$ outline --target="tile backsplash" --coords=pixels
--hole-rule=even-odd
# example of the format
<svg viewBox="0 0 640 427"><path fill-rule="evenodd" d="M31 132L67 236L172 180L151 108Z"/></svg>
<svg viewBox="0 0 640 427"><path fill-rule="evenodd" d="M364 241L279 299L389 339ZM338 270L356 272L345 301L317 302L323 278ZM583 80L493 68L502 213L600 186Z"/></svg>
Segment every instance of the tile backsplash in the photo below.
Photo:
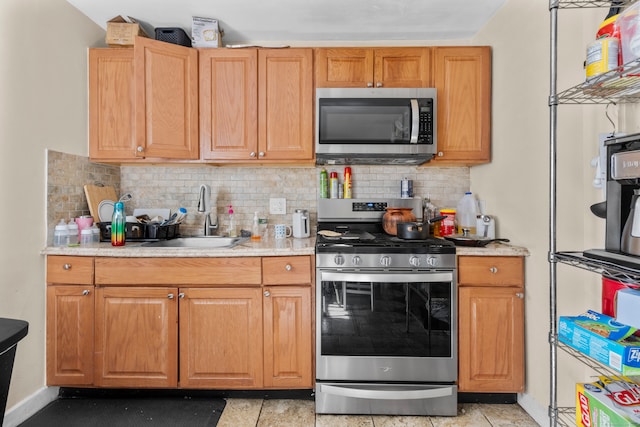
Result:
<svg viewBox="0 0 640 427"><path fill-rule="evenodd" d="M312 225L316 220L319 173L322 167L310 166L305 167L275 166L241 167L229 166L219 167L206 165L170 166L142 165L112 166L92 163L85 157L49 151L48 172L48 209L47 220L51 231L60 218L67 219L89 213L82 185L97 182L115 186L117 194L132 193L133 199L125 205L126 214L131 214L134 208L170 208L172 213L181 207L187 208L188 214L180 229L182 235L201 235L203 231L204 216L197 212L198 192L201 184L208 184L212 191L211 205L217 207L217 214L223 230L228 218L227 211L229 205L233 205L237 226L249 229L255 211L268 214L270 225L283 222L289 224L295 209L302 208L310 210ZM455 207L457 202L470 187L469 168L465 167L440 168L408 166L372 166L356 165L352 167L353 198L382 197L400 197L400 181L404 178L413 179L415 196L424 197L428 195L437 207ZM286 198L287 215L269 215L269 201L271 197ZM342 182L343 166L327 166L327 171L337 171Z"/></svg>

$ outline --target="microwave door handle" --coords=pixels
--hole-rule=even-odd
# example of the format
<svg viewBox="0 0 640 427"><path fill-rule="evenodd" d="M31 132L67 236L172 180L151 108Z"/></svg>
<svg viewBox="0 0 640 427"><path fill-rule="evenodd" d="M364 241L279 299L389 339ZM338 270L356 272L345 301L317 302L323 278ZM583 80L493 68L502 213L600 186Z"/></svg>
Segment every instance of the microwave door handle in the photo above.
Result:
<svg viewBox="0 0 640 427"><path fill-rule="evenodd" d="M418 142L419 126L419 114L418 99L410 99L410 103L412 115L412 121L411 132L410 143L415 144Z"/></svg>

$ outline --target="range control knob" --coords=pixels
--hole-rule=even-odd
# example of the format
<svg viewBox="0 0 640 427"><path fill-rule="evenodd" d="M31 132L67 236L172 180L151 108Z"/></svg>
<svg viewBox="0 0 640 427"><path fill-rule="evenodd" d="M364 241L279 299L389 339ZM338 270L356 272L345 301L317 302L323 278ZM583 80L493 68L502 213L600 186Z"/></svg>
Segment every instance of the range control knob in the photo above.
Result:
<svg viewBox="0 0 640 427"><path fill-rule="evenodd" d="M341 255L336 255L334 258L334 263L337 265L343 265L345 261L344 257Z"/></svg>
<svg viewBox="0 0 640 427"><path fill-rule="evenodd" d="M380 264L385 267L389 267L391 264L391 257L387 256L382 256L380 259Z"/></svg>
<svg viewBox="0 0 640 427"><path fill-rule="evenodd" d="M416 256L411 256L409 260L409 262L410 266L417 267L421 266L420 265L420 258Z"/></svg>
<svg viewBox="0 0 640 427"><path fill-rule="evenodd" d="M354 256L352 259L352 263L355 267L356 266L360 265L362 261L360 257L358 256Z"/></svg>
<svg viewBox="0 0 640 427"><path fill-rule="evenodd" d="M427 257L426 261L427 265L434 267L438 265L438 258L436 257Z"/></svg>

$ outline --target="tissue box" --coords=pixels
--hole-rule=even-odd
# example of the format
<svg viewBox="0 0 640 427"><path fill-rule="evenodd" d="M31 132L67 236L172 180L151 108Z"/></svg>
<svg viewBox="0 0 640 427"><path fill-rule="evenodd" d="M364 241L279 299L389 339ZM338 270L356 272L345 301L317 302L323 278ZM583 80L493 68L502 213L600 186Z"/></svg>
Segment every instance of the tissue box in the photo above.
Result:
<svg viewBox="0 0 640 427"><path fill-rule="evenodd" d="M621 323L632 326L635 328L640 329L640 290L627 288L618 290L616 297L616 320Z"/></svg>
<svg viewBox="0 0 640 427"><path fill-rule="evenodd" d="M106 43L111 47L134 46L135 36L149 37L135 19L120 15L113 18L107 22Z"/></svg>
<svg viewBox="0 0 640 427"><path fill-rule="evenodd" d="M216 19L200 17L192 17L192 47L211 47L216 48L222 46L221 40L222 36L222 33L219 29L218 22Z"/></svg>
<svg viewBox="0 0 640 427"><path fill-rule="evenodd" d="M600 376L597 382L576 384L576 425L582 427L625 427L638 426L640 422L640 386L637 382L637 377Z"/></svg>
<svg viewBox="0 0 640 427"><path fill-rule="evenodd" d="M640 338L634 335L637 329L620 323L608 316L589 310L586 314L574 317L560 316L558 327L558 340L580 351L593 359L626 375L640 375Z"/></svg>

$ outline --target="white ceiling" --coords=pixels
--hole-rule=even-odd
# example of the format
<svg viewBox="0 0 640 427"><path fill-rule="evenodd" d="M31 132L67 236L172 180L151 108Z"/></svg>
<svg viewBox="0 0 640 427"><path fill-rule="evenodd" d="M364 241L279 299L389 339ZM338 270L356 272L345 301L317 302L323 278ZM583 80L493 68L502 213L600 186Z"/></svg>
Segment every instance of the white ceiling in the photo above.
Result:
<svg viewBox="0 0 640 427"><path fill-rule="evenodd" d="M191 16L198 16L218 19L224 32L223 44L229 44L265 42L275 44L281 43L313 41L321 42L341 41L450 40L471 38L496 12L507 0L111 0L107 1L85 0L66 0L97 24L106 29L106 22L114 16L125 15L140 21L147 31L159 27L181 27L191 36Z"/></svg>

